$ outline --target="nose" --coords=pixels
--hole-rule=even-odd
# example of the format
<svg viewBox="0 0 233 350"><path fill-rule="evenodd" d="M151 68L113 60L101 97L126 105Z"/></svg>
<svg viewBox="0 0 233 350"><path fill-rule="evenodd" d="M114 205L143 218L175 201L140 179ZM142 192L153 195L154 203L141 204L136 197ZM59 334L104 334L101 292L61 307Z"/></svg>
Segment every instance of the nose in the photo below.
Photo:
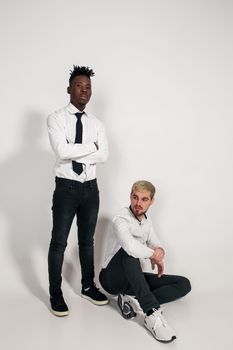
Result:
<svg viewBox="0 0 233 350"><path fill-rule="evenodd" d="M82 86L81 89L82 92L86 92L87 90L88 89L84 86Z"/></svg>

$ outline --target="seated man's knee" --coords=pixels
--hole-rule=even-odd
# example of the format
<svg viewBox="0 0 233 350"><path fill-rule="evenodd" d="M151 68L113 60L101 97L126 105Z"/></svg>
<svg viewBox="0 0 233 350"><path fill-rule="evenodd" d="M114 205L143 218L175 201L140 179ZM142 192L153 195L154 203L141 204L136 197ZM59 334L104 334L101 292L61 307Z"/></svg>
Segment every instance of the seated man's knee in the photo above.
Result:
<svg viewBox="0 0 233 350"><path fill-rule="evenodd" d="M124 263L125 264L129 266L136 266L140 268L141 270L141 267L139 258L136 258L129 254L125 251L122 249L123 253L122 251L122 260Z"/></svg>
<svg viewBox="0 0 233 350"><path fill-rule="evenodd" d="M188 278L184 277L182 277L182 282L181 280L182 286L182 287L184 295L188 294L191 290L191 284Z"/></svg>

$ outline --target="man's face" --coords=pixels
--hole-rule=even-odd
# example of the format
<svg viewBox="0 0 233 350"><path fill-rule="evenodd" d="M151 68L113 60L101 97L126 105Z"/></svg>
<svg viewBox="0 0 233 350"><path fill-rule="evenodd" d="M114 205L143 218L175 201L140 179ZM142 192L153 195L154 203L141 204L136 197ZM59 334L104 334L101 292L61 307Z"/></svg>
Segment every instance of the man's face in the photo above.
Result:
<svg viewBox="0 0 233 350"><path fill-rule="evenodd" d="M70 95L70 102L76 107L80 110L83 110L90 99L92 91L91 90L91 79L84 75L79 75L74 78L71 83L67 90L67 91Z"/></svg>
<svg viewBox="0 0 233 350"><path fill-rule="evenodd" d="M151 199L151 194L149 191L143 192L132 191L130 197L131 204L131 208L133 212L136 216L140 216L147 212L147 211L150 206L154 201L154 199Z"/></svg>

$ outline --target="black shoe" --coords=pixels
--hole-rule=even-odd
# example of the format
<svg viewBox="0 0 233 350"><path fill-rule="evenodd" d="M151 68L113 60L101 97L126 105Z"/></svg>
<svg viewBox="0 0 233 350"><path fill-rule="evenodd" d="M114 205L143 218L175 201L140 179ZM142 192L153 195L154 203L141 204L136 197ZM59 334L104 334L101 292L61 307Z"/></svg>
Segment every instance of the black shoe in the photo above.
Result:
<svg viewBox="0 0 233 350"><path fill-rule="evenodd" d="M135 312L133 308L128 301L124 300L124 296L120 294L118 296L117 302L121 312L122 316L126 319L131 319L135 318L137 314Z"/></svg>
<svg viewBox="0 0 233 350"><path fill-rule="evenodd" d="M51 310L54 315L59 317L66 316L69 314L69 311L67 306L62 295L58 295L60 296L52 297L50 298L51 308Z"/></svg>
<svg viewBox="0 0 233 350"><path fill-rule="evenodd" d="M104 305L108 303L108 300L104 294L100 292L98 288L94 285L93 285L88 288L82 288L81 294L81 298L82 297L92 302L93 304L98 305Z"/></svg>

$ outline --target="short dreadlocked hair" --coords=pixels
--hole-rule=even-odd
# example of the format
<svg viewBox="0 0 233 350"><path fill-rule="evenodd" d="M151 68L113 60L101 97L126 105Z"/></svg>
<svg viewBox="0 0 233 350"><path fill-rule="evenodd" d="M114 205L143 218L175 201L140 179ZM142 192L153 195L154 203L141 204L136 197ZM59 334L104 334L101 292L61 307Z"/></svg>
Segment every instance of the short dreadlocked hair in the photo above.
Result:
<svg viewBox="0 0 233 350"><path fill-rule="evenodd" d="M86 66L81 66L73 65L73 70L70 70L70 74L69 83L70 85L72 81L76 76L82 75L87 76L89 78L95 75L95 72L94 74L93 70Z"/></svg>

